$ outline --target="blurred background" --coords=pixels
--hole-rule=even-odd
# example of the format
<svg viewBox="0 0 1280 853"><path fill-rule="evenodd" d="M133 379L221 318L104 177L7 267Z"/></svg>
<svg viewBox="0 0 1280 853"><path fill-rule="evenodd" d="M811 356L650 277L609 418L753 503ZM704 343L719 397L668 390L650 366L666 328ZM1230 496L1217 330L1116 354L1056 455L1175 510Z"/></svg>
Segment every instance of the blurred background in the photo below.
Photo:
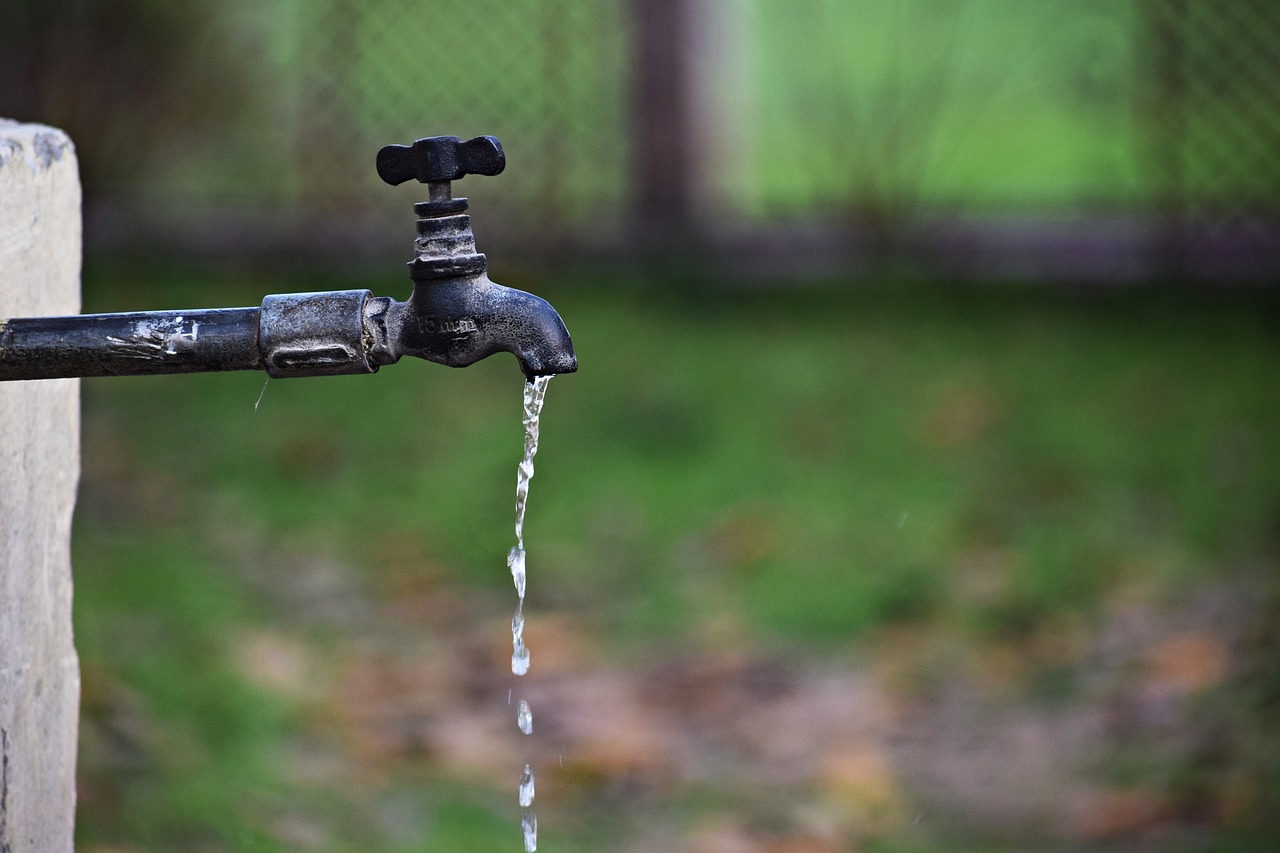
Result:
<svg viewBox="0 0 1280 853"><path fill-rule="evenodd" d="M573 331L582 370L551 382L528 518L530 676L509 676L513 494L520 444L520 372L506 355L461 371L405 362L373 376L267 383L252 373L85 381L82 478L75 536L76 628L84 675L77 835L82 851L437 851L519 849L516 782L527 755L537 770L542 849L754 853L959 850L1265 850L1280 842L1280 105L1280 8L1264 0L639 0L616 4L542 0L310 0L0 0L0 115L61 126L76 142L85 190L85 311L257 305L266 293L360 287L404 299L419 186L386 187L372 170L378 147L429 135L497 135L508 153L505 173L460 183L494 279L548 297ZM534 737L516 731L511 690L534 706Z"/></svg>

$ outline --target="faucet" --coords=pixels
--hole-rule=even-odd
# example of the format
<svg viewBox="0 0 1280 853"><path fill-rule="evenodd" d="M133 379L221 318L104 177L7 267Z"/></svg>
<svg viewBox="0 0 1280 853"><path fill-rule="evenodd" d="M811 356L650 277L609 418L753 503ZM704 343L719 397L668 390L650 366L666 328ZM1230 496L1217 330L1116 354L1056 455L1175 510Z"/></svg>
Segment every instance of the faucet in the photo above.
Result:
<svg viewBox="0 0 1280 853"><path fill-rule="evenodd" d="M577 360L569 334L557 312L540 297L494 283L488 277L486 256L477 252L465 198L453 198L450 183L468 174L497 175L505 168L505 154L497 138L483 135L464 142L453 136L421 138L411 145L389 145L379 150L375 164L380 178L394 186L415 179L428 185L429 200L414 205L417 220L416 258L408 264L413 291L405 303L364 290L268 295L258 307L0 319L0 381L119 375L141 375L261 369L274 378L372 373L408 354L453 367L464 367L499 351L514 353L526 378L576 371Z"/></svg>

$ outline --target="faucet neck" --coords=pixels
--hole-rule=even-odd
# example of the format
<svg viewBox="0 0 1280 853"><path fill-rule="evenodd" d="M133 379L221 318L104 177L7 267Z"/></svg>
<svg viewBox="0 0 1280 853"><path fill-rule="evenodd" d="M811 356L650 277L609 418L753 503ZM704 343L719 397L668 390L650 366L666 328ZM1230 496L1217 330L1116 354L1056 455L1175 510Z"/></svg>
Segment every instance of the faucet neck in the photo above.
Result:
<svg viewBox="0 0 1280 853"><path fill-rule="evenodd" d="M448 182L434 182L430 185L431 200L415 204L414 209L418 216L415 246L416 258L409 264L411 277L415 282L484 274L488 269L485 255L477 251L469 216L465 212L468 206L466 198L452 198Z"/></svg>

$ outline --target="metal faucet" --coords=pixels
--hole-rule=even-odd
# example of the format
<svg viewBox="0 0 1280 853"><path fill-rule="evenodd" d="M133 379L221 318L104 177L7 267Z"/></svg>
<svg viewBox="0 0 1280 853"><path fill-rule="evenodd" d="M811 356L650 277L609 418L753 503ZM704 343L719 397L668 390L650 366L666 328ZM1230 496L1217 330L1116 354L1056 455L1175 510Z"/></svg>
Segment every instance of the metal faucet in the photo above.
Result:
<svg viewBox="0 0 1280 853"><path fill-rule="evenodd" d="M542 298L494 283L488 278L486 256L477 252L465 198L452 198L451 182L468 174L497 175L505 166L505 155L497 139L485 135L463 142L456 137L429 137L407 146L389 145L377 152L378 175L393 186L412 179L428 184L429 200L413 206L418 215L415 259L409 263L414 292L406 303L356 290L266 296L259 307L0 319L0 381L114 375L140 375L261 369L274 378L372 373L408 354L453 367L464 367L499 351L514 353L526 377L575 372L577 363L571 339L558 313Z"/></svg>

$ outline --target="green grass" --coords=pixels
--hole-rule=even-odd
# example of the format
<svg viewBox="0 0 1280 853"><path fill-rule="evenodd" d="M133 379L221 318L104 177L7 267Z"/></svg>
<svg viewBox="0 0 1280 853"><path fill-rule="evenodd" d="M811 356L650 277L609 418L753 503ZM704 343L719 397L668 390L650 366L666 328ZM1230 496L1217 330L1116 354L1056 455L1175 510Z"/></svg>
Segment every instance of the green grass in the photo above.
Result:
<svg viewBox="0 0 1280 853"><path fill-rule="evenodd" d="M908 624L975 638L1016 638L1055 615L1091 615L1121 586L1137 583L1177 590L1276 565L1280 489L1280 356L1274 300L1155 291L1088 298L1020 290L966 292L916 288L755 294L709 288L692 293L593 278L549 292L538 283L513 281L548 295L573 331L582 372L551 382L526 530L540 557L530 593L534 610L572 609L609 630L606 639L623 658L683 647L710 619L735 619L759 645L817 654L853 649L881 627ZM86 720L95 720L81 799L81 841L130 842L148 849L290 850L265 815L294 811L328 823L339 849L494 849L511 834L511 815L459 781L410 777L408 796L432 817L411 843L379 836L358 809L364 799L291 779L279 756L304 747L317 724L301 707L263 693L229 665L229 649L244 630L294 630L323 647L337 629L301 623L263 590L277 561L297 554L341 560L377 583L395 548L408 548L412 570L505 603L510 587L500 559L510 543L522 378L505 354L460 372L416 362L388 367L376 376L268 382L255 373L85 381L85 480L75 533L76 632L86 672ZM91 268L86 311L256 303L263 293L327 286L325 282L158 276ZM994 555L1005 570L992 582L974 555Z"/></svg>

